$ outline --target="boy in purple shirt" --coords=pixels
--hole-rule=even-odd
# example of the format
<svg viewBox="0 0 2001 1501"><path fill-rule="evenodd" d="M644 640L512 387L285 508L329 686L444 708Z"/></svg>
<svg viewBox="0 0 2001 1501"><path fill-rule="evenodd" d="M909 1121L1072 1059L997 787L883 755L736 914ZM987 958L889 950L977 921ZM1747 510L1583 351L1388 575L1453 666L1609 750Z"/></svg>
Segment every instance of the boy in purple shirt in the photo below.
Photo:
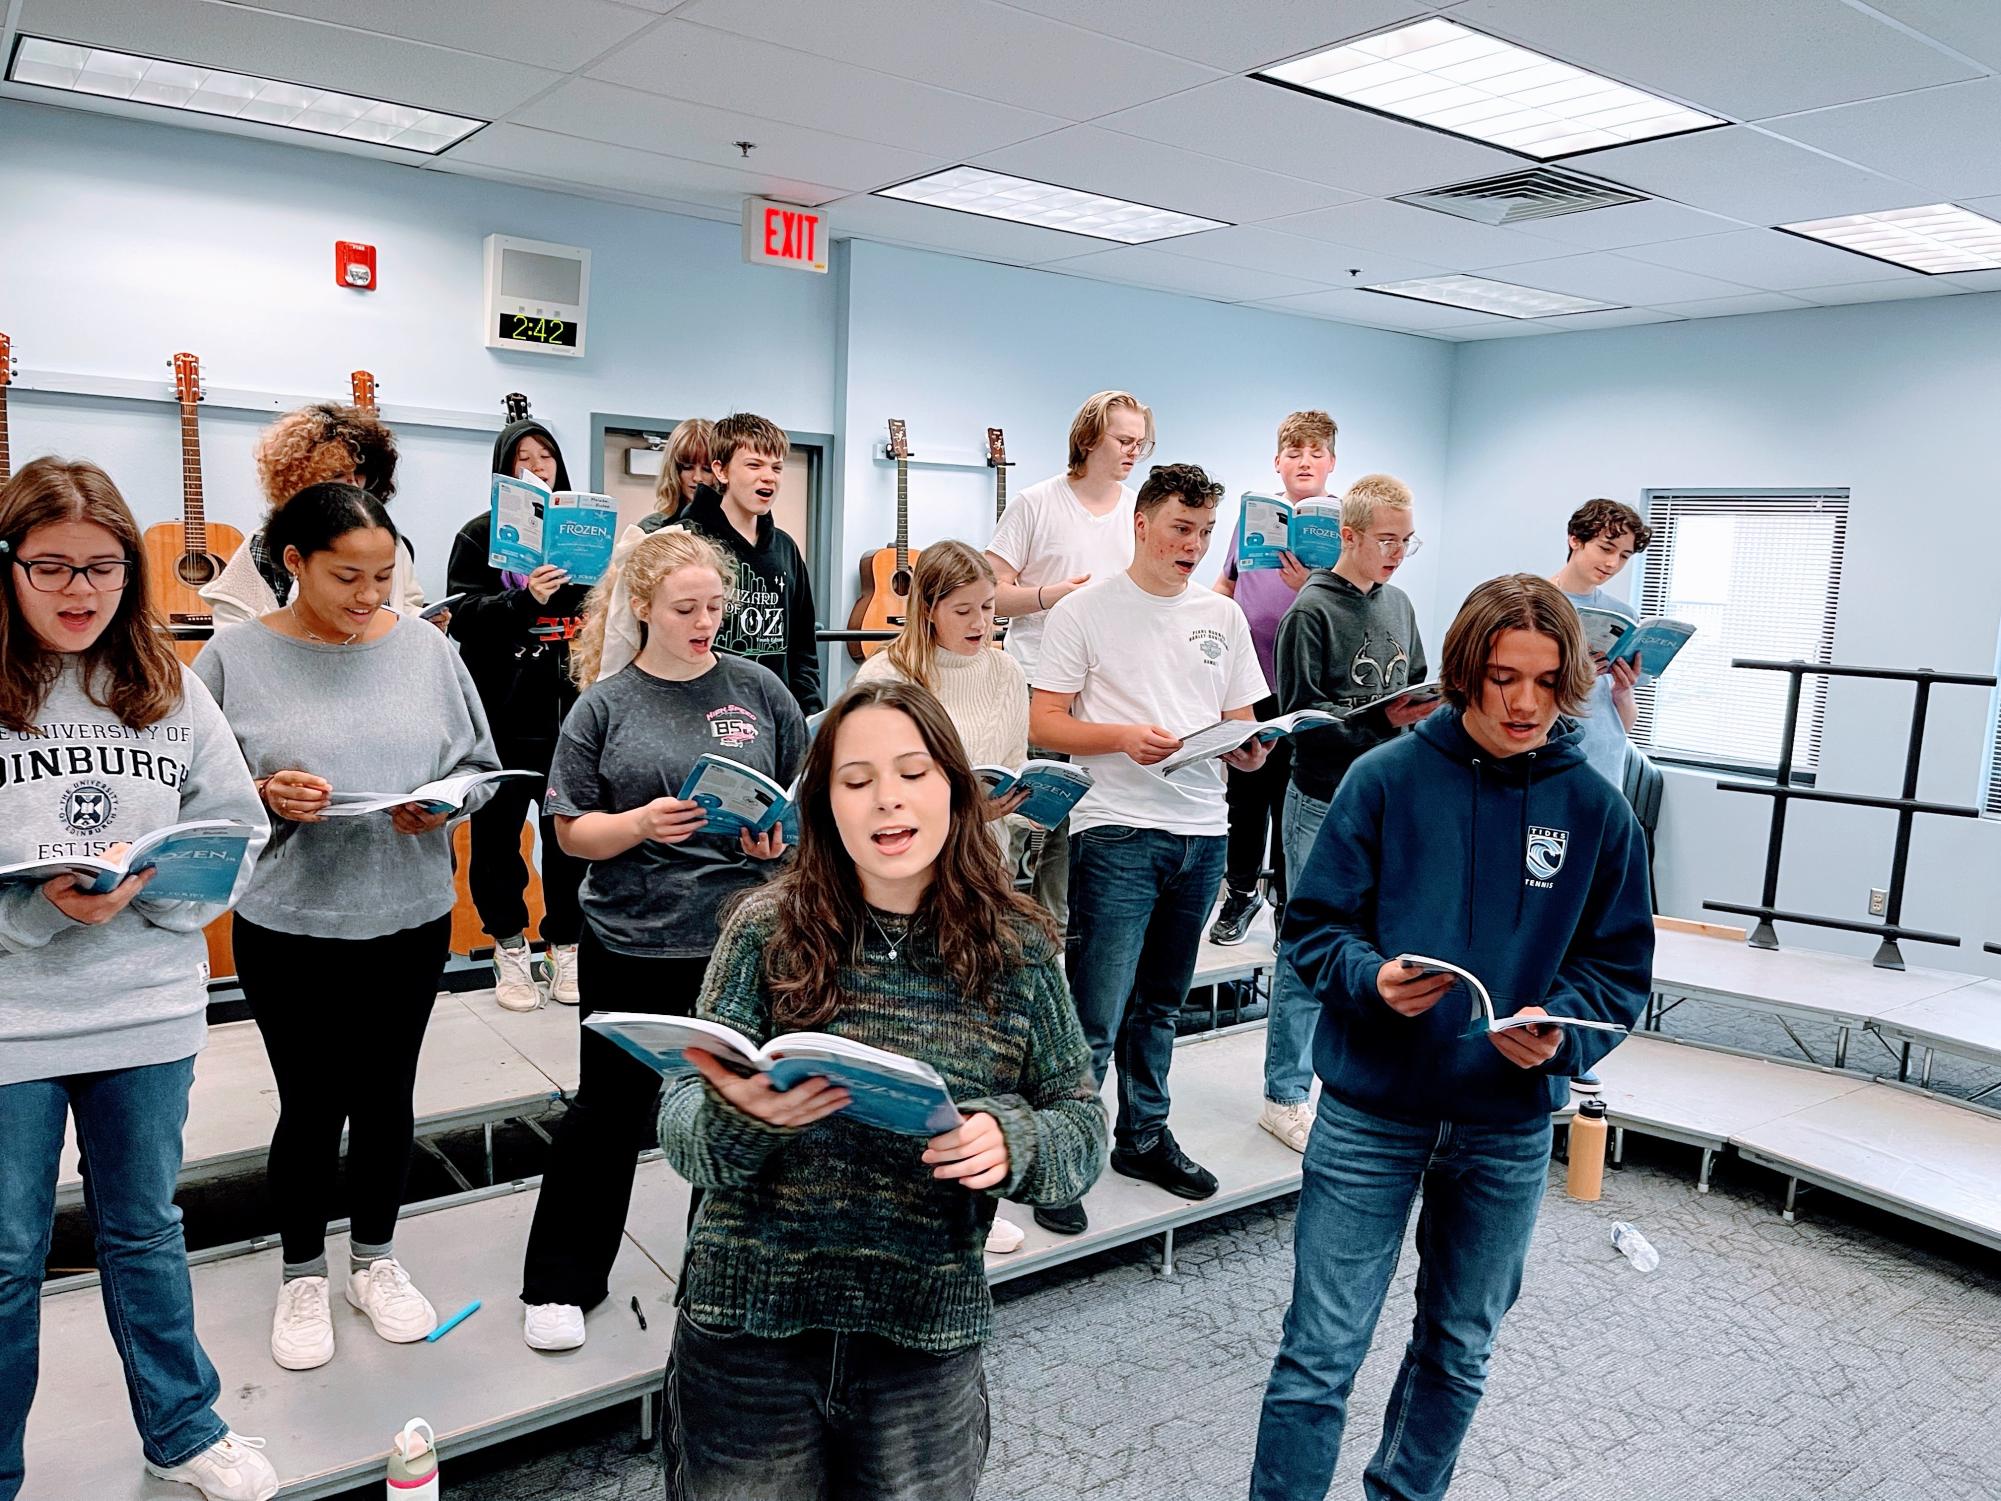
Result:
<svg viewBox="0 0 2001 1501"><path fill-rule="evenodd" d="M1270 891L1276 914L1283 912L1285 877L1280 824L1289 774L1288 742L1276 741L1264 765L1254 773L1230 769L1226 784L1229 824L1224 905L1208 936L1221 946L1241 944L1262 902L1257 887L1269 844L1273 873ZM1275 640L1279 622L1310 573L1289 551L1278 569L1238 569L1236 533L1233 527L1221 577L1213 586L1216 592L1235 599L1247 618L1256 655L1268 683L1276 683ZM1322 410L1293 412L1279 425L1275 465L1288 503L1326 496L1328 479L1335 466L1336 423ZM1277 697L1268 697L1253 708L1257 718L1269 718L1279 713Z"/></svg>

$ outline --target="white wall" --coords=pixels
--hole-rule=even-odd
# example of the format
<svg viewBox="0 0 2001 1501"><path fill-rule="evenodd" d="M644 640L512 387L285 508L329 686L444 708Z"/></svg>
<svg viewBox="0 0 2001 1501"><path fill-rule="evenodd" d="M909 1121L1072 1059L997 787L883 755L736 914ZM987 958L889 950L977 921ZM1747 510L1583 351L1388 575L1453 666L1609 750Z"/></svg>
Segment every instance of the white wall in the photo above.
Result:
<svg viewBox="0 0 2001 1501"><path fill-rule="evenodd" d="M2001 511L1991 435L2001 366L2001 295L1966 295L1464 345L1457 356L1439 605L1444 614L1472 583L1506 570L1552 571L1563 557L1563 520L1580 501L1600 494L1638 505L1646 487L1848 485L1853 495L1834 658L1840 663L1991 672L2001 611L1993 561L2001 549ZM1670 772L1661 834L1663 910L1699 917L1702 899L1758 901L1770 800L1715 791L1715 776ZM2001 973L1979 944L2001 936L2001 824L1922 817L1916 824L1905 923L1965 936L1968 948L1907 945L1908 963ZM1801 803L1790 813L1778 905L1865 920L1867 888L1887 881L1894 814ZM1820 786L1893 795L1900 791L1911 688L1838 680L1829 692ZM1920 793L1946 803L1978 802L1992 697L1978 688L1935 688ZM1781 940L1872 953L1873 939L1782 927Z"/></svg>

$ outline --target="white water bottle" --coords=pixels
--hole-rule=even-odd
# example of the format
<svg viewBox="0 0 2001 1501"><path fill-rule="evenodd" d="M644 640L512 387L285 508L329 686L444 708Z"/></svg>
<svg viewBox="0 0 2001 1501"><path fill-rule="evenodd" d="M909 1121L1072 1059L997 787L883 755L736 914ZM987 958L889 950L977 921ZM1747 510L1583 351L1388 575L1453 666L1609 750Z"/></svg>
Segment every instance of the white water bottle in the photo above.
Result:
<svg viewBox="0 0 2001 1501"><path fill-rule="evenodd" d="M386 1501L439 1501L440 1493L434 1431L425 1419L420 1417L411 1419L392 1440L386 1475Z"/></svg>
<svg viewBox="0 0 2001 1501"><path fill-rule="evenodd" d="M1626 1222L1616 1222L1612 1229L1611 1234L1612 1245L1643 1274L1655 1270L1660 1262L1658 1252L1634 1226Z"/></svg>

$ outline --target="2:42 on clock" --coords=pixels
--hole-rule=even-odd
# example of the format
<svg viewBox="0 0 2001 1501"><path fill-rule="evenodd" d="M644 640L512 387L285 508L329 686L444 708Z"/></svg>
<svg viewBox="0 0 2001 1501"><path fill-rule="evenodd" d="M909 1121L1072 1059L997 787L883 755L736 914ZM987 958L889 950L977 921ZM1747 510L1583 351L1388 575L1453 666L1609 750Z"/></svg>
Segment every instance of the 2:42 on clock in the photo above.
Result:
<svg viewBox="0 0 2001 1501"><path fill-rule="evenodd" d="M558 319L502 311L498 316L498 338L512 342L575 347L577 342L577 325Z"/></svg>

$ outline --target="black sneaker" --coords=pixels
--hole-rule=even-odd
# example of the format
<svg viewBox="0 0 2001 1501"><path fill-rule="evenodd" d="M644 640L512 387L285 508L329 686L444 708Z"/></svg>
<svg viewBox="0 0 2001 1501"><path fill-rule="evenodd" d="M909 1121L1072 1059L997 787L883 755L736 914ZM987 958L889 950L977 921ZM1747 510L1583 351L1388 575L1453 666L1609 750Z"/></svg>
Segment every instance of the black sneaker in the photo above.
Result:
<svg viewBox="0 0 2001 1501"><path fill-rule="evenodd" d="M1252 919L1263 904L1261 895L1254 889L1248 892L1241 892L1232 887L1226 887L1226 893L1221 912L1208 933L1209 942L1222 946L1235 946L1245 942Z"/></svg>
<svg viewBox="0 0 2001 1501"><path fill-rule="evenodd" d="M1033 1218L1039 1226L1054 1233L1066 1235L1076 1235L1084 1233L1088 1227L1088 1217L1084 1206L1080 1202L1062 1206L1040 1206L1033 1209Z"/></svg>
<svg viewBox="0 0 2001 1501"><path fill-rule="evenodd" d="M1110 1157L1110 1167L1121 1175L1150 1182L1183 1199L1202 1200L1215 1195L1219 1185L1215 1176L1188 1158L1181 1150L1170 1132L1164 1130L1153 1146L1142 1152L1123 1146L1114 1149Z"/></svg>

